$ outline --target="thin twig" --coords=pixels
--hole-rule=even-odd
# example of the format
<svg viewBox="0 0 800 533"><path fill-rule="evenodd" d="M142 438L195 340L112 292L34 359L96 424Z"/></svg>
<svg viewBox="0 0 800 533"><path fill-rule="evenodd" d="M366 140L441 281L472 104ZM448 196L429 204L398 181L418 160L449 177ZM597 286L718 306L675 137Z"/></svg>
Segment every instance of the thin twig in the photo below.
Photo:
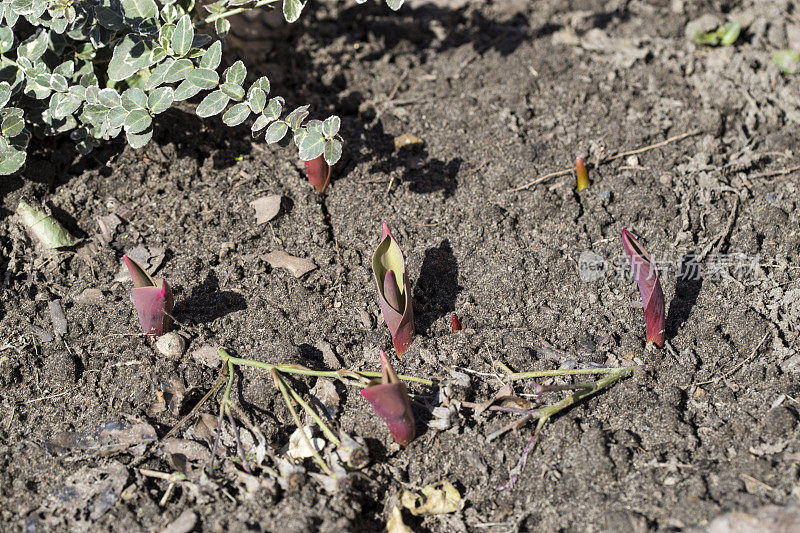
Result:
<svg viewBox="0 0 800 533"><path fill-rule="evenodd" d="M758 350L764 343L772 331L767 331L760 341L752 351L749 356L741 361L727 372L723 375L717 378L697 383L694 386L696 387L713 383L717 383L720 381L729 377L745 364L754 358Z"/></svg>
<svg viewBox="0 0 800 533"><path fill-rule="evenodd" d="M776 176L781 175L786 175L796 171L800 171L800 165L794 167L778 170L760 172L747 177L752 179L759 178Z"/></svg>
<svg viewBox="0 0 800 533"><path fill-rule="evenodd" d="M693 131L674 136L660 142L636 149L619 153L601 159L594 168L620 158L645 152L652 150L700 133L699 131ZM570 167L565 169L546 174L518 187L510 189L508 192L516 192L527 189L535 185L556 177L568 174L574 172L574 168Z"/></svg>
<svg viewBox="0 0 800 533"><path fill-rule="evenodd" d="M716 238L709 242L696 259L696 263L701 263L709 253L718 253L725 241L729 236L733 228L738 210L740 202L738 194L736 194L734 205L729 215L727 224L725 228Z"/></svg>
<svg viewBox="0 0 800 533"><path fill-rule="evenodd" d="M227 413L229 421L232 427L235 438L237 448L237 452L242 462L242 466L248 474L252 474L252 471L246 458L243 447L241 441L238 427L235 422L235 419L230 409L227 409Z"/></svg>
<svg viewBox="0 0 800 533"><path fill-rule="evenodd" d="M161 438L163 440L171 436L190 418L195 415L202 405L217 391L224 381L226 377L223 372L223 374L209 391L201 399L193 408L190 412L186 415Z"/></svg>

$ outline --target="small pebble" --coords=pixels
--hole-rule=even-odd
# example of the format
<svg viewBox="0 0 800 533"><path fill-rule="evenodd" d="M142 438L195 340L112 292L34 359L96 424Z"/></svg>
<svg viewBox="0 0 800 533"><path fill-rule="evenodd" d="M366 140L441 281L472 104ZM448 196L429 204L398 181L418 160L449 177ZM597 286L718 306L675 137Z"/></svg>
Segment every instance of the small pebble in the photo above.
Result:
<svg viewBox="0 0 800 533"><path fill-rule="evenodd" d="M186 340L176 332L169 332L158 338L156 342L156 350L163 355L174 358L182 356L186 348Z"/></svg>

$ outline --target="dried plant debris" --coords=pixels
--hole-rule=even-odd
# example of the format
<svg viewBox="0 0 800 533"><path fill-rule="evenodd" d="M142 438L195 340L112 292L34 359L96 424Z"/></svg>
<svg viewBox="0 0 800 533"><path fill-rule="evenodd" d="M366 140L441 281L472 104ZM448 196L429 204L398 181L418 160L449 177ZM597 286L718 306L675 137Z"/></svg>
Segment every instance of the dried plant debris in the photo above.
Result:
<svg viewBox="0 0 800 533"><path fill-rule="evenodd" d="M185 509L178 517L165 527L159 530L159 533L188 533L194 530L197 523L197 514L193 511L189 509Z"/></svg>
<svg viewBox="0 0 800 533"><path fill-rule="evenodd" d="M325 447L325 441L324 439L313 436L313 426L305 426L302 428L297 428L290 437L288 448L286 454L293 459L302 459L312 457L315 451L319 452ZM303 437L303 433L305 433L306 438Z"/></svg>
<svg viewBox="0 0 800 533"><path fill-rule="evenodd" d="M127 452L135 456L142 454L147 444L156 440L157 436L155 430L149 423L138 423L130 425L117 421L112 421L99 426L93 431L87 433L77 432L67 432L55 435L51 440L46 443L46 447L52 452L85 451L92 455L105 456L123 452Z"/></svg>
<svg viewBox="0 0 800 533"><path fill-rule="evenodd" d="M402 514L400 510L397 506L394 506L390 514L390 516L387 522L386 529L387 533L414 533L403 521Z"/></svg>
<svg viewBox="0 0 800 533"><path fill-rule="evenodd" d="M93 468L84 466L68 477L60 488L48 496L42 506L29 517L26 523L26 531L54 531L58 530L81 531L91 531L96 521L112 508L118 501L128 479L128 469L120 462L114 461L99 467Z"/></svg>
<svg viewBox="0 0 800 533"><path fill-rule="evenodd" d="M310 260L290 255L282 251L277 251L266 254L265 258L273 269L283 268L289 271L294 277L299 278L318 267Z"/></svg>
<svg viewBox="0 0 800 533"><path fill-rule="evenodd" d="M17 207L17 214L22 222L31 234L47 249L56 249L70 247L78 243L79 239L70 234L68 230L50 214L40 207L21 199Z"/></svg>
<svg viewBox="0 0 800 533"><path fill-rule="evenodd" d="M109 245L113 240L120 225L124 224L124 220L114 212L108 215L102 216L96 218L98 229L99 231L97 235L98 240L104 245Z"/></svg>
<svg viewBox="0 0 800 533"><path fill-rule="evenodd" d="M421 495L411 491L404 490L401 496L401 503L406 508L415 516L431 514L439 514L452 513L459 510L464 506L459 491L448 481L445 480L440 482L423 487Z"/></svg>
<svg viewBox="0 0 800 533"><path fill-rule="evenodd" d="M256 224L262 224L268 222L276 217L280 210L282 197L279 195L268 195L270 196L261 197L249 203L255 209L256 215Z"/></svg>
<svg viewBox="0 0 800 533"><path fill-rule="evenodd" d="M318 378L314 386L310 391L313 398L317 400L324 408L326 413L329 417L333 417L337 413L340 401L340 397L336 389L334 382L326 378Z"/></svg>

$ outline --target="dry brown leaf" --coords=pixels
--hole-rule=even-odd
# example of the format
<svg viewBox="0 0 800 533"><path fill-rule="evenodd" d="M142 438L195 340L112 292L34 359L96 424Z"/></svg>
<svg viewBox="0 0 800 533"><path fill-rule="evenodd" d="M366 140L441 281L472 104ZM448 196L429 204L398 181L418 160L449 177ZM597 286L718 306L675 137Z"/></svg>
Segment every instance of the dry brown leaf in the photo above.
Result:
<svg viewBox="0 0 800 533"><path fill-rule="evenodd" d="M281 195L271 195L269 196L261 197L249 203L256 210L256 223L259 224L265 223L276 217L280 211L281 199Z"/></svg>
<svg viewBox="0 0 800 533"><path fill-rule="evenodd" d="M294 277L299 278L310 271L318 268L312 261L304 258L300 258L292 256L282 251L277 251L266 254L265 258L273 268L286 268Z"/></svg>

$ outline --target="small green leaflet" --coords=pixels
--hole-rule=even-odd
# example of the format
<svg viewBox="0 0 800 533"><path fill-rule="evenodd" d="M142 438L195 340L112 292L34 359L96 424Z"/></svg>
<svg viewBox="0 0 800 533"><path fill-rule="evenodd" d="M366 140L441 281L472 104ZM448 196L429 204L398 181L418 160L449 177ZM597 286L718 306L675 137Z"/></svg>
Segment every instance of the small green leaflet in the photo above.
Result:
<svg viewBox="0 0 800 533"><path fill-rule="evenodd" d="M299 17L301 12L305 6L305 2L301 2L300 0L284 0L283 5L283 13L286 21L290 23L297 21Z"/></svg>
<svg viewBox="0 0 800 533"><path fill-rule="evenodd" d="M308 161L316 158L323 154L325 146L325 139L320 132L313 131L307 133L302 139L299 144L299 156L301 160Z"/></svg>
<svg viewBox="0 0 800 533"><path fill-rule="evenodd" d="M196 110L197 115L204 118L212 116L221 113L229 101L229 97L219 90L215 90L204 98L198 106Z"/></svg>
<svg viewBox="0 0 800 533"><path fill-rule="evenodd" d="M271 124L267 129L265 136L266 143L272 144L277 142L281 140L286 134L288 130L288 124L283 121L276 121Z"/></svg>
<svg viewBox="0 0 800 533"><path fill-rule="evenodd" d="M192 41L194 37L194 30L192 25L190 16L187 14L181 17L176 26L171 39L171 47L175 54L182 56L186 55L191 47Z"/></svg>

